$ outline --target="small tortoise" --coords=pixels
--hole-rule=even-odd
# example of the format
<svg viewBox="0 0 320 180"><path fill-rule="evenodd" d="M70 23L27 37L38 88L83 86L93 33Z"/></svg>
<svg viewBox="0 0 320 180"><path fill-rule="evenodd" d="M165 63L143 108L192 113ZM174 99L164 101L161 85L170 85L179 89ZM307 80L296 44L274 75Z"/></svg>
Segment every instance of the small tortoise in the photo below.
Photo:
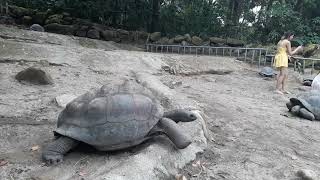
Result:
<svg viewBox="0 0 320 180"><path fill-rule="evenodd" d="M274 70L270 67L263 67L259 73L261 76L266 77L273 77L275 74Z"/></svg>
<svg viewBox="0 0 320 180"><path fill-rule="evenodd" d="M290 103L289 101L286 105L290 112L294 113L293 114L312 121L315 120L320 120L320 92L316 90L310 90L312 91L300 94L295 98L290 98Z"/></svg>
<svg viewBox="0 0 320 180"><path fill-rule="evenodd" d="M310 76L304 77L302 81L302 84L305 86L311 86L313 81L315 77L316 76L312 75Z"/></svg>
<svg viewBox="0 0 320 180"><path fill-rule="evenodd" d="M125 83L119 86L104 86L93 92L89 92L77 98L68 104L64 110L59 114L57 128L54 133L57 138L44 149L42 156L44 160L47 164L54 164L62 162L64 154L77 146L79 142L83 142L92 146L101 151L106 151L119 150L137 145L157 135L164 134L174 143L177 148L182 149L187 147L191 142L189 137L185 135L177 123L180 122L189 122L197 119L196 115L192 112L187 110L179 109L167 112L163 112L163 108L155 97L151 93L138 83L126 81Z"/></svg>

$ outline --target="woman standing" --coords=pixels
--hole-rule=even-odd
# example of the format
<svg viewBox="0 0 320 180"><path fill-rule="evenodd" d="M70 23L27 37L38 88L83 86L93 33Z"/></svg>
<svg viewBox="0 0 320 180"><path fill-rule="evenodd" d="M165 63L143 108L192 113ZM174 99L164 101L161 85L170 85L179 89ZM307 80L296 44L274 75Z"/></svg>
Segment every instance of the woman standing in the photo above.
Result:
<svg viewBox="0 0 320 180"><path fill-rule="evenodd" d="M291 42L289 42L293 39L294 35L292 33L288 32L286 32L278 43L277 46L277 53L275 56L275 60L274 65L280 72L277 76L276 92L280 94L284 94L284 93L288 94L289 92L285 90L285 84L288 77L288 60L289 56L288 55L292 56L293 55L300 51L302 48L302 46L300 46L293 51L292 52L291 46Z"/></svg>

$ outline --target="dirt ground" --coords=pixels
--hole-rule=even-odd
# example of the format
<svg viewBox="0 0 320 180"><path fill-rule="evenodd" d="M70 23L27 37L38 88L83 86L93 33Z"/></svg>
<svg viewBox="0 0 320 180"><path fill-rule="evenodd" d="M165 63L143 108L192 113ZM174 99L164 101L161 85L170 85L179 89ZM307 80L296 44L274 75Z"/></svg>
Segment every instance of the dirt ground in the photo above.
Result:
<svg viewBox="0 0 320 180"><path fill-rule="evenodd" d="M1 38L0 45L0 123L0 159L8 164L0 166L0 179L47 179L31 175L38 171L49 172L55 175L56 179L107 179L100 176L108 172L92 173L90 176L83 172L83 168L103 166L113 169L115 164L107 165L103 163L107 160L125 158L140 151L134 150L110 154L105 158L105 154L82 152L71 154L66 160L67 166L62 166L51 169L44 167L41 161L41 148L52 140L52 134L58 114L62 109L55 104L54 98L63 94L69 94L80 95L89 90L108 84L116 83L122 78L135 78L138 73L144 73L149 75L143 77L157 77L168 89L169 97L173 96L174 101L179 101L180 106L197 108L204 112L209 131L212 137L205 150L186 166L177 168L187 179L234 180L292 180L296 179L295 173L301 169L308 169L320 173L320 139L318 135L320 131L320 124L295 117L289 114L285 105L289 98L301 92L300 84L290 71L288 90L293 93L289 95L275 94L275 79L261 78L258 74L259 69L231 58L166 54L155 54L136 51L128 51L117 45L96 46L97 42L89 41L94 47L85 46L77 40L50 34L51 38L46 37L56 43L49 43L39 38L35 41L26 42L25 37L38 36L24 32L23 36L19 30L14 37L7 28L0 32L2 36L15 38ZM40 86L21 83L14 79L14 75L20 71L35 64L48 72L54 78L55 85ZM162 69L165 64L177 70L178 74L170 74ZM222 75L210 74L208 70L228 72ZM44 59L48 60L52 65L42 65L37 62ZM158 179L174 179L174 173L169 176L159 176ZM71 175L63 176L63 172L67 174L73 166ZM186 126L190 132L193 126Z"/></svg>

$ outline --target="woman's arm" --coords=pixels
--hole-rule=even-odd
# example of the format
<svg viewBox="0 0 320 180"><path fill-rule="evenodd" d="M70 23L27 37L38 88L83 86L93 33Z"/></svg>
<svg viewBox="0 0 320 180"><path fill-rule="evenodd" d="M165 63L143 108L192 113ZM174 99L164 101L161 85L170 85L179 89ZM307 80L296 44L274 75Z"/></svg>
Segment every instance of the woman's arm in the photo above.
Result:
<svg viewBox="0 0 320 180"><path fill-rule="evenodd" d="M302 46L297 47L294 51L292 51L291 44L290 40L289 42L288 40L286 43L287 50L289 55L291 56L298 53L302 47Z"/></svg>

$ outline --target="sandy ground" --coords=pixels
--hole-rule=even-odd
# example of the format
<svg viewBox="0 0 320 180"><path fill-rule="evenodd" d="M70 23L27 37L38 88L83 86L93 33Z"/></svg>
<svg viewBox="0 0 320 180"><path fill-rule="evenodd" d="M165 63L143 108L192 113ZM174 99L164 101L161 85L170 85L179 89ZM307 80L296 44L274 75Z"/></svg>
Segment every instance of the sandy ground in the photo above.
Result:
<svg viewBox="0 0 320 180"><path fill-rule="evenodd" d="M0 63L0 159L8 163L0 167L0 179L108 179L110 172L119 173L116 168L121 164L129 162L124 160L131 156L139 159L139 154L146 151L155 152L157 148L170 150L166 162L173 165L163 166L168 169L173 167L188 179L237 180L293 180L297 171L301 169L308 169L320 173L320 139L318 135L320 131L320 124L294 117L288 113L285 104L290 97L301 92L299 84L291 71L288 88L292 95L279 95L274 93L275 80L259 77L257 67L248 65L230 58L202 56L187 56L168 54L156 54L134 51L127 51L116 45L102 45L94 41L89 41L95 45L91 47L84 46L78 40L64 36L50 34L53 38L48 38L45 33L35 40L27 42L20 37L34 39L34 35L24 31L23 36L19 30L15 38L0 38L0 59L9 61ZM99 153L91 150L72 153L67 157L64 165L53 167L44 167L41 161L41 148L52 140L52 134L58 114L62 109L55 104L54 98L63 94L71 94L78 95L103 85L116 83L125 78L138 78L149 83L151 87L159 88L162 96L167 98L168 102L163 104L166 108L179 107L185 107L198 109L204 112L210 133L212 137L203 152L194 150L189 152L199 152L187 166L174 164L190 154L178 153L166 144L165 140L154 140L131 150L109 154ZM20 83L14 79L14 75L33 64L49 72L54 79L55 85L41 86ZM194 144L191 148L195 149L204 143L195 143L201 139L197 131L193 131L194 124L182 125L194 138ZM175 170L170 174L163 174L161 170L157 169L157 179L174 179ZM173 67L179 73L175 75L162 70L163 65ZM221 75L204 73L208 70L225 71L232 71L232 73ZM47 66L41 65L37 62L44 59L56 64ZM13 37L8 29L4 29L0 34ZM139 164L131 163L126 165L141 167ZM129 177L136 180L142 177ZM141 171L146 174L151 172ZM35 146L35 150L30 149Z"/></svg>

